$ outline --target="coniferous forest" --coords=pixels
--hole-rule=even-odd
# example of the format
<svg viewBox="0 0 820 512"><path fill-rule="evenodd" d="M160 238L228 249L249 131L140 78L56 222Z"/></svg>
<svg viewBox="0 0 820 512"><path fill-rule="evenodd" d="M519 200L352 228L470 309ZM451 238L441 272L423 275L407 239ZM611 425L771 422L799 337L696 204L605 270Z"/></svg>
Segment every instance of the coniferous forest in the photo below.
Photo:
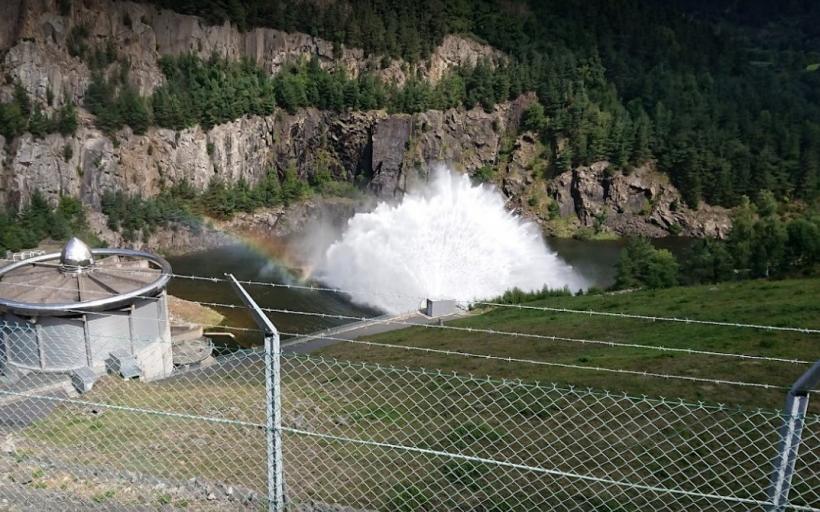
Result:
<svg viewBox="0 0 820 512"><path fill-rule="evenodd" d="M553 148L564 138L570 143L555 158L556 170L605 158L625 167L653 157L672 178L692 207L703 201L735 207L744 195L754 197L765 189L779 197L814 200L818 195L820 153L820 3L798 0L777 3L752 0L733 11L734 1L664 0L533 0L529 2L503 2L499 0L418 1L358 0L325 3L300 0L154 0L159 6L201 16L213 24L230 20L243 29L261 26L308 33L374 54L415 62L426 57L448 33L469 34L506 52L512 59L509 65L497 71L471 70L470 75L478 74L472 96L463 77L454 77L456 93L447 99L469 106L477 102L485 106L526 89L537 92L542 108L533 112L529 122ZM441 106L441 94L416 93L411 83L405 99L396 99L397 93L371 94L362 105L346 103L343 90L337 106L356 108L387 105L398 111L413 111ZM287 82L275 98L286 106L314 103L295 93Z"/></svg>

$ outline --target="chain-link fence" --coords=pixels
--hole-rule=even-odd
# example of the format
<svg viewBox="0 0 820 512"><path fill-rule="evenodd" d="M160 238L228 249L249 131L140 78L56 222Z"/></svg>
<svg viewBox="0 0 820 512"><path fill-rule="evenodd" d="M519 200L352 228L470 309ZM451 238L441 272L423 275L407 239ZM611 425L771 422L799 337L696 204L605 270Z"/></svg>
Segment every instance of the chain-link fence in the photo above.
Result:
<svg viewBox="0 0 820 512"><path fill-rule="evenodd" d="M332 511L679 511L820 510L820 416L800 414L802 432L787 505L778 509L771 501L771 484L783 434L783 412L630 396L600 391L514 381L477 378L444 372L356 363L307 355L282 355L261 351L238 351L203 367L176 370L168 377L147 382L102 376L87 393L77 394L65 374L5 368L0 393L0 509L21 510L107 509L278 510L278 503L269 503L270 469L282 463L286 510ZM5 351L17 343L31 343L31 324L5 323L0 326ZM269 401L273 393L281 400L281 420L271 424ZM281 437L281 460L269 449L271 425ZM52 350L59 346L59 330L52 330L48 342Z"/></svg>

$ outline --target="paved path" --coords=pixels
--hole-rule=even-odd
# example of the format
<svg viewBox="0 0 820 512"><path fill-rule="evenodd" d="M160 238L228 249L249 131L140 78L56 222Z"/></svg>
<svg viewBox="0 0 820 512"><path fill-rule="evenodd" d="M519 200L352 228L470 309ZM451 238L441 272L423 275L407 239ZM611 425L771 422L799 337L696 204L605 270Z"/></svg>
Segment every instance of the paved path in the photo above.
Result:
<svg viewBox="0 0 820 512"><path fill-rule="evenodd" d="M337 337L349 339L356 339L367 336L409 328L408 323L418 325L432 324L447 321L464 315L458 314L443 317L431 318L419 312L412 312L395 315L386 315L363 321L346 324L333 328L282 341L282 353L309 353L334 344L342 342L335 339L328 339ZM402 323L390 323L398 321Z"/></svg>

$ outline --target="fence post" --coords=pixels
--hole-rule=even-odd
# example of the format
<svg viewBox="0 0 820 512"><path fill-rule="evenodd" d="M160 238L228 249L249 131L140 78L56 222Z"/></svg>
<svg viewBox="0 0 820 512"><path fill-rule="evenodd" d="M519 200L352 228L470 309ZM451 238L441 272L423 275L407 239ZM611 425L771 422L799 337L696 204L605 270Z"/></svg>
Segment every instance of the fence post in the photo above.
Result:
<svg viewBox="0 0 820 512"><path fill-rule="evenodd" d="M226 274L236 292L246 306L250 309L252 317L264 334L264 349L266 392L266 436L267 458L267 490L268 512L282 512L284 508L284 498L283 465L281 434L281 393L280 338L277 330L271 321L232 274Z"/></svg>
<svg viewBox="0 0 820 512"><path fill-rule="evenodd" d="M805 417L809 400L809 392L815 388L820 380L820 359L793 384L787 395L783 418L784 422L781 428L778 453L774 463L774 470L771 478L768 496L771 504L769 508L769 512L784 512L788 503L788 497L802 435Z"/></svg>

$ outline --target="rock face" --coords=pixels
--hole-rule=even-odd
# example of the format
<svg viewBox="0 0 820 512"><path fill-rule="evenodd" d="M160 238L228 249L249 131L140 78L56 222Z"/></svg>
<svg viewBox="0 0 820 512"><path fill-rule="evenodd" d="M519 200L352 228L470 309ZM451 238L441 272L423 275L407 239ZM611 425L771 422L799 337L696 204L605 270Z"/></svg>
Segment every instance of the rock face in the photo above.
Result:
<svg viewBox="0 0 820 512"><path fill-rule="evenodd" d="M503 135L516 128L523 112L536 98L532 95L523 95L514 101L497 105L493 111L488 113L479 108L468 110L455 109L444 111L429 111L412 116L404 115L390 116L380 121L375 127L373 136L371 189L382 197L398 197L415 184L426 181L432 168L442 163L455 170L472 173L486 165L493 166L497 164Z"/></svg>
<svg viewBox="0 0 820 512"><path fill-rule="evenodd" d="M149 197L184 180L201 190L216 176L228 184L242 179L252 184L261 180L270 169L282 173L293 167L301 178L308 179L320 169L327 169L335 179L349 181L361 176L378 196L386 198L398 197L412 183L425 180L432 165L440 161L460 170L472 170L496 162L501 136L507 126L517 122L518 103L532 101L524 96L519 101L500 105L493 111L454 109L446 111L431 111L413 115L388 115L383 111L336 113L306 109L291 115L281 110L272 116L243 118L205 130L195 127L179 131L153 128L143 135L136 135L125 129L116 134L114 141L93 128L82 127L71 138L53 134L39 140L27 133L12 143L0 174L0 202L16 207L22 206L36 189L55 202L62 195L75 196L98 208L102 194L107 190L121 190Z"/></svg>
<svg viewBox="0 0 820 512"><path fill-rule="evenodd" d="M677 189L669 181L668 177L647 164L626 175L619 171L614 171L608 162L598 162L588 167L580 167L557 176L547 187L548 195L556 202L561 217L576 217L581 225L587 227L605 227L620 234L639 234L651 237L660 237L672 234L690 237L726 237L731 226L728 216L728 211L722 208L702 205L695 211L685 206Z"/></svg>
<svg viewBox="0 0 820 512"><path fill-rule="evenodd" d="M278 72L284 64L295 59L317 57L323 67L342 67L353 77L366 70L372 70L388 83L402 85L408 77L419 76L435 82L456 66L474 64L481 58L494 65L505 59L502 53L476 41L458 36L447 36L429 59L413 64L395 59L383 67L379 56L366 56L360 48L343 48L334 52L334 43L302 33L291 33L265 28L257 28L244 32L227 22L222 25L209 25L199 18L157 8L152 5L110 0L91 0L73 1L67 15L61 15L55 0L4 0L4 17L0 21L0 54L5 53L2 70L15 80L19 80L34 97L45 103L48 88L54 96L56 107L66 98L79 104L90 79L90 71L84 62L68 53L68 43L73 29L83 25L89 32L84 41L91 47L103 47L109 43L115 46L120 56L129 61L129 80L145 95L165 81L158 64L162 56L192 53L206 59L214 55L233 60L248 59L270 73ZM0 97L9 95L10 88L7 83L0 91Z"/></svg>

